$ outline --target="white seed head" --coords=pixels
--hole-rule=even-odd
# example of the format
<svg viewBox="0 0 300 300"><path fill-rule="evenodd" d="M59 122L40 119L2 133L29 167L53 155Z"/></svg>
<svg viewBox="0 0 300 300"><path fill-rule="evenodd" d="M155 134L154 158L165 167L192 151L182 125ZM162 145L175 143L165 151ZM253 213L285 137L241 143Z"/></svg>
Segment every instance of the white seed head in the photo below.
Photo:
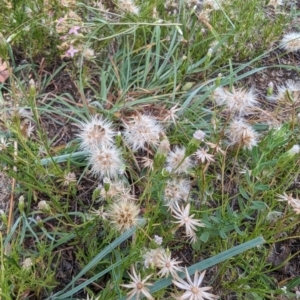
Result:
<svg viewBox="0 0 300 300"><path fill-rule="evenodd" d="M171 168L174 172L179 174L182 173L188 173L188 170L193 166L192 161L190 157L185 157L185 151L186 151L185 147L182 147L176 146L173 151L170 151L167 157L167 168Z"/></svg>
<svg viewBox="0 0 300 300"><path fill-rule="evenodd" d="M125 124L125 128L124 135L126 141L133 151L136 151L140 149L144 150L147 145L153 146L157 146L159 142L159 135L162 129L161 125L152 117L140 114L135 116L132 120Z"/></svg>
<svg viewBox="0 0 300 300"><path fill-rule="evenodd" d="M280 47L289 52L295 52L299 50L300 50L300 33L298 32L291 32L284 35L280 43Z"/></svg>
<svg viewBox="0 0 300 300"><path fill-rule="evenodd" d="M136 204L131 201L120 199L120 201L113 203L110 207L107 214L109 220L111 224L117 231L121 233L128 230L133 226L137 225L140 219L138 217L140 210L140 209Z"/></svg>
<svg viewBox="0 0 300 300"><path fill-rule="evenodd" d="M80 148L84 150L91 151L91 152L102 146L112 145L114 142L114 137L116 134L112 127L111 123L97 116L93 116L89 121L80 123L80 131L78 135L80 142Z"/></svg>
<svg viewBox="0 0 300 300"><path fill-rule="evenodd" d="M101 178L107 177L110 178L117 178L120 167L123 165L123 159L122 161L120 150L113 146L102 146L102 147L90 153L89 158L89 165L91 165L91 171L94 175L98 175Z"/></svg>
<svg viewBox="0 0 300 300"><path fill-rule="evenodd" d="M252 147L256 146L258 142L258 135L253 129L253 128L242 120L233 120L229 125L225 132L226 135L229 139L231 144L234 145L239 145L246 149L252 149Z"/></svg>

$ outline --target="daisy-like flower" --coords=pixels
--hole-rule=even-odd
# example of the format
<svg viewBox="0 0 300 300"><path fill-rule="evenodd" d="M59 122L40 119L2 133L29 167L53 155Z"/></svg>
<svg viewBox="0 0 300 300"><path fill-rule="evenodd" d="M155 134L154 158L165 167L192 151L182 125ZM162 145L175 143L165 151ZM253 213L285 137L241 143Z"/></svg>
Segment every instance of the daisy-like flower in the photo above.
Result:
<svg viewBox="0 0 300 300"><path fill-rule="evenodd" d="M226 135L229 139L232 145L240 144L243 148L252 150L251 149L258 144L258 135L253 129L250 125L246 124L243 120L233 120L229 125L228 129L226 129L225 133Z"/></svg>
<svg viewBox="0 0 300 300"><path fill-rule="evenodd" d="M284 194L280 195L278 195L278 201L287 201L288 205L290 205L296 213L296 214L300 214L300 200L292 197L292 194L287 195L285 192Z"/></svg>
<svg viewBox="0 0 300 300"><path fill-rule="evenodd" d="M80 26L73 26L69 31L68 33L70 34L79 35L78 30L82 27Z"/></svg>
<svg viewBox="0 0 300 300"><path fill-rule="evenodd" d="M214 157L213 155L208 153L204 148L199 148L195 153L195 155L199 161L203 162L201 163L209 162L213 162L215 161L213 157Z"/></svg>
<svg viewBox="0 0 300 300"><path fill-rule="evenodd" d="M0 138L0 151L6 150L10 144L5 138Z"/></svg>
<svg viewBox="0 0 300 300"><path fill-rule="evenodd" d="M171 258L171 252L169 251L167 251L161 255L158 261L158 268L160 268L160 270L157 274L158 276L163 277L168 277L170 274L173 278L177 278L178 277L177 272L178 272L182 271L182 267L178 266L181 262Z"/></svg>
<svg viewBox="0 0 300 300"><path fill-rule="evenodd" d="M66 51L65 56L67 57L71 57L73 58L75 54L79 52L79 50L74 48L72 45L71 45L69 49Z"/></svg>
<svg viewBox="0 0 300 300"><path fill-rule="evenodd" d="M280 47L289 52L295 52L299 50L300 50L300 33L298 32L291 32L284 35L280 43Z"/></svg>
<svg viewBox="0 0 300 300"><path fill-rule="evenodd" d="M177 226L182 227L180 226L185 226L186 236L191 237L195 235L196 226L201 227L205 227L205 226L200 220L194 219L193 220L194 214L189 216L190 212L190 203L187 204L185 208L183 207L180 208L178 203L176 202L172 208L173 217L179 221L172 221L175 223L180 224Z"/></svg>
<svg viewBox="0 0 300 300"><path fill-rule="evenodd" d="M131 291L127 293L127 300L134 299L141 299L143 295L144 296L148 299L153 300L155 300L154 299L149 292L147 286L151 286L152 284L151 283L147 283L148 279L153 275L149 275L144 279L142 281L140 273L138 274L137 275L134 267L132 267L132 274L129 274L130 278L131 278L132 282L128 284L122 284L121 286L131 289L133 289Z"/></svg>
<svg viewBox="0 0 300 300"><path fill-rule="evenodd" d="M168 111L164 119L163 120L164 122L168 122L171 121L175 124L176 124L176 120L178 117L176 114L176 112L180 110L180 108L177 108L179 104L178 102L177 104L168 110Z"/></svg>
<svg viewBox="0 0 300 300"><path fill-rule="evenodd" d="M139 9L134 3L132 0L118 0L119 5L120 9L121 9L126 12L134 14L138 15L137 14L139 13Z"/></svg>
<svg viewBox="0 0 300 300"><path fill-rule="evenodd" d="M164 201L166 206L172 207L176 202L183 201L187 201L189 195L190 189L190 183L188 180L184 179L175 179L167 181L167 183L164 192Z"/></svg>
<svg viewBox="0 0 300 300"><path fill-rule="evenodd" d="M90 153L88 160L89 160L89 165L91 165L91 172L96 175L100 176L100 178L108 177L109 178L116 178L118 175L119 169L123 162L120 151L116 147L112 146L102 146L102 147Z"/></svg>
<svg viewBox="0 0 300 300"><path fill-rule="evenodd" d="M162 130L161 125L153 118L149 116L139 114L134 117L130 122L125 124L125 128L124 135L126 141L131 147L134 152L140 149L144 149L148 145L153 146L157 146L159 142L159 135Z"/></svg>
<svg viewBox="0 0 300 300"><path fill-rule="evenodd" d="M107 216L111 224L117 231L121 233L128 230L133 226L135 226L139 223L140 219L139 217L140 209L136 204L131 201L120 199L120 201L116 202L113 203L110 207L107 213Z"/></svg>
<svg viewBox="0 0 300 300"><path fill-rule="evenodd" d="M187 282L180 278L176 278L178 279L172 281L174 285L185 291L183 295L182 295L177 299L184 300L206 300L204 299L211 300L218 299L219 297L210 293L206 292L212 288L213 287L201 287L202 282L204 278L206 271L200 273L196 271L194 276L194 280L192 280L188 272L187 267L185 270Z"/></svg>
<svg viewBox="0 0 300 300"><path fill-rule="evenodd" d="M80 140L80 148L84 150L90 151L92 152L102 146L107 145L112 145L114 142L114 137L116 134L112 128L112 124L102 118L97 116L93 116L90 120L86 122L82 122L79 124L80 130L78 136Z"/></svg>
<svg viewBox="0 0 300 300"><path fill-rule="evenodd" d="M68 173L64 175L64 179L63 184L64 186L68 186L72 183L75 183L77 179L76 178L76 174L73 172L68 172Z"/></svg>
<svg viewBox="0 0 300 300"><path fill-rule="evenodd" d="M168 154L166 162L167 162L167 168L169 168L178 174L183 173L188 173L188 171L192 166L192 161L190 157L185 157L186 148L182 147L176 146L172 152L171 150L169 154Z"/></svg>
<svg viewBox="0 0 300 300"><path fill-rule="evenodd" d="M159 260L163 254L164 255L166 253L165 249L160 247L161 248L152 249L147 251L143 254L144 264L145 268L154 268L158 267Z"/></svg>

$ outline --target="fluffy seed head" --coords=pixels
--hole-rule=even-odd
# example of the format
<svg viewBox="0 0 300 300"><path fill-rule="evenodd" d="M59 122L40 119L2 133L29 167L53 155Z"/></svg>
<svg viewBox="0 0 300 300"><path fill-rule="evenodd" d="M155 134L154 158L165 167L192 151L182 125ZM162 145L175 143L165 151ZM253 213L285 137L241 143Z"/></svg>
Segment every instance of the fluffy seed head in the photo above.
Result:
<svg viewBox="0 0 300 300"><path fill-rule="evenodd" d="M158 267L159 263L159 259L162 258L160 257L166 253L165 249L160 247L161 248L152 249L147 251L143 254L144 264L145 268L154 268Z"/></svg>
<svg viewBox="0 0 300 300"><path fill-rule="evenodd" d="M93 151L102 146L112 145L114 142L115 131L112 128L112 124L98 116L93 116L90 121L80 123L80 131L78 135L80 142L80 147L81 149L93 152Z"/></svg>
<svg viewBox="0 0 300 300"><path fill-rule="evenodd" d="M119 170L121 165L123 165L123 162L121 158L121 154L120 152L116 147L112 146L102 146L102 147L90 153L89 158L89 163L91 166L91 172L96 175L100 176L100 178L108 177L109 178L116 178L118 175Z"/></svg>
<svg viewBox="0 0 300 300"><path fill-rule="evenodd" d="M284 35L280 43L280 47L289 52L295 52L299 50L300 50L300 33L298 32L291 32Z"/></svg>
<svg viewBox="0 0 300 300"><path fill-rule="evenodd" d="M117 231L121 233L128 230L133 226L137 225L139 220L138 216L140 211L140 209L136 204L131 201L125 200L121 200L113 203L110 207L107 214L111 224Z"/></svg>
<svg viewBox="0 0 300 300"><path fill-rule="evenodd" d="M126 12L134 14L138 15L137 14L139 13L139 9L134 3L134 1L130 0L120 0L118 1L120 8L121 9Z"/></svg>
<svg viewBox="0 0 300 300"><path fill-rule="evenodd" d="M253 130L251 126L247 124L242 120L233 120L229 125L228 129L224 132L229 139L232 145L240 144L243 148L248 149L252 149L252 147L257 145L258 141L258 134Z"/></svg>
<svg viewBox="0 0 300 300"><path fill-rule="evenodd" d="M177 202L183 201L187 201L190 189L190 183L188 180L182 179L174 179L168 181L164 191L164 199L165 205L171 207Z"/></svg>
<svg viewBox="0 0 300 300"><path fill-rule="evenodd" d="M253 110L253 109L257 104L256 96L253 89L251 89L247 91L243 89L235 89L233 88L232 92L227 91L226 94L225 101L225 105L229 108L231 112L240 116L242 116L247 114Z"/></svg>
<svg viewBox="0 0 300 300"><path fill-rule="evenodd" d="M181 173L188 173L188 169L192 167L192 161L190 157L188 157L184 158L186 150L185 147L182 147L176 146L172 152L171 150L167 157L167 167L176 173L180 174Z"/></svg>
<svg viewBox="0 0 300 300"><path fill-rule="evenodd" d="M159 135L162 130L161 126L156 120L149 116L139 114L132 119L129 123L125 124L125 128L124 135L126 141L131 147L134 152L140 149L145 149L146 145L157 146L159 142Z"/></svg>
<svg viewBox="0 0 300 300"><path fill-rule="evenodd" d="M281 104L284 103L290 103L290 104L294 103L299 102L300 98L300 82L296 82L292 80L287 80L284 85L279 86L277 89L277 94L269 96L268 100L277 102Z"/></svg>

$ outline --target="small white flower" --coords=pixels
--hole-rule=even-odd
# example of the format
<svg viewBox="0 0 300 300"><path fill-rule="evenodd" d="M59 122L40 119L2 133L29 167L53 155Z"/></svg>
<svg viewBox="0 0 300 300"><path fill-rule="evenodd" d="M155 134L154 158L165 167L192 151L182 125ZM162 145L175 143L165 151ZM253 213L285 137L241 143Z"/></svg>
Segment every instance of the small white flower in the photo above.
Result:
<svg viewBox="0 0 300 300"><path fill-rule="evenodd" d="M189 216L190 212L190 203L187 204L185 208L182 207L180 208L177 202L176 202L172 208L173 217L177 219L179 221L172 221L179 224L178 227L185 226L186 236L190 237L195 235L196 226L201 227L205 227L205 226L200 220L194 219L193 220L194 214Z"/></svg>
<svg viewBox="0 0 300 300"><path fill-rule="evenodd" d="M206 133L201 130L198 130L194 132L193 137L197 140L203 141L206 135Z"/></svg>
<svg viewBox="0 0 300 300"><path fill-rule="evenodd" d="M27 258L23 261L22 266L22 267L24 270L28 270L31 269L32 265L33 267L33 262L31 258Z"/></svg>
<svg viewBox="0 0 300 300"><path fill-rule="evenodd" d="M207 291L211 289L213 287L200 287L204 278L206 271L200 273L196 271L194 276L194 280L192 280L186 267L185 272L187 281L185 281L181 278L177 278L177 279L172 281L174 285L185 291L183 295L179 297L179 299L184 300L184 299L189 300L206 300L204 299L211 300L218 299L218 296L212 294L207 292Z"/></svg>
<svg viewBox="0 0 300 300"><path fill-rule="evenodd" d="M182 271L182 267L178 266L181 262L171 258L171 253L172 252L168 251L163 254L160 257L158 261L158 268L160 268L160 270L157 274L158 276L163 277L168 277L170 274L173 278L177 278L178 277L177 272L178 272Z"/></svg>
<svg viewBox="0 0 300 300"><path fill-rule="evenodd" d="M163 238L157 235L154 235L154 240L157 245L161 245L163 240Z"/></svg>
<svg viewBox="0 0 300 300"><path fill-rule="evenodd" d="M133 266L132 268L132 274L129 274L130 278L131 278L132 282L128 284L122 284L121 286L131 289L133 289L131 291L127 293L127 299L141 299L143 295L144 296L148 299L153 300L155 300L154 299L149 292L147 286L151 286L153 284L149 283L146 283L147 281L152 275L147 276L146 278L142 280L140 274L136 274L135 268Z"/></svg>
<svg viewBox="0 0 300 300"><path fill-rule="evenodd" d="M76 182L76 174L73 172L69 172L65 174L64 177L63 186L68 186L72 183Z"/></svg>
<svg viewBox="0 0 300 300"><path fill-rule="evenodd" d="M295 146L294 144L290 150L288 150L288 153L292 156L293 156L299 153L300 151L300 147L297 143Z"/></svg>
<svg viewBox="0 0 300 300"><path fill-rule="evenodd" d="M199 161L200 160L202 163L209 162L213 162L215 161L213 157L214 157L213 155L208 153L204 148L199 148L195 153L195 155Z"/></svg>
<svg viewBox="0 0 300 300"><path fill-rule="evenodd" d="M0 138L0 151L6 150L7 148L10 144L5 138Z"/></svg>

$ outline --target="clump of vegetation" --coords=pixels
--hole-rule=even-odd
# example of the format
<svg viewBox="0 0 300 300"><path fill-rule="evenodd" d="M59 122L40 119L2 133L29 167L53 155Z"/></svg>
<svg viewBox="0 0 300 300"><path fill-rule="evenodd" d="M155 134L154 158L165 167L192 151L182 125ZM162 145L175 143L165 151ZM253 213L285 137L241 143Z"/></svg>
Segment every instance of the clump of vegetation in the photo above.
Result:
<svg viewBox="0 0 300 300"><path fill-rule="evenodd" d="M297 189L299 181L299 89L298 68L287 63L297 59L293 56L299 49L299 33L288 24L297 17L297 7L281 1L203 0L134 1L130 0L78 2L74 0L25 2L21 1L4 1L5 13L0 13L1 34L0 39L0 180L1 254L0 299L216 299L293 299L299 297L298 234L300 201ZM280 76L280 83L274 74L292 71L292 78ZM282 58L282 64L273 63L275 57ZM256 80L263 73L263 80Z"/></svg>

